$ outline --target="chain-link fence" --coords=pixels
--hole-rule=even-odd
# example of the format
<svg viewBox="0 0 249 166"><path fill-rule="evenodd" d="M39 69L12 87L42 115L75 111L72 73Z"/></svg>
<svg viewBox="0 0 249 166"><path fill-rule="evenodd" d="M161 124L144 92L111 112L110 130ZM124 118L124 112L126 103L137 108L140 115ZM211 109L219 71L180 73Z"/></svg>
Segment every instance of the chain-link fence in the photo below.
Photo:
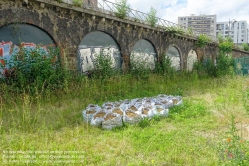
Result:
<svg viewBox="0 0 249 166"><path fill-rule="evenodd" d="M235 70L236 74L244 75L248 75L249 73L249 56L243 56L245 57L236 58L234 59L235 63L234 62L235 66Z"/></svg>

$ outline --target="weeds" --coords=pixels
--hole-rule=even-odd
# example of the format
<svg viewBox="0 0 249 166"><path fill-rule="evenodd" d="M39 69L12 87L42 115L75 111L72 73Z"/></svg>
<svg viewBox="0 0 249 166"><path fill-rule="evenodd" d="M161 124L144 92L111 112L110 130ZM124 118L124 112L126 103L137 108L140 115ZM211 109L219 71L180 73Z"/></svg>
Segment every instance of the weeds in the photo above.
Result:
<svg viewBox="0 0 249 166"><path fill-rule="evenodd" d="M127 0L119 0L115 3L117 3L116 8L116 10L115 15L120 18L122 18L122 19L126 17L130 10L130 6L127 4Z"/></svg>
<svg viewBox="0 0 249 166"><path fill-rule="evenodd" d="M83 3L82 0L73 0L73 5L80 7L81 7Z"/></svg>
<svg viewBox="0 0 249 166"><path fill-rule="evenodd" d="M158 20L156 17L156 13L157 11L152 7L151 6L150 11L147 16L146 19L146 21L152 26L150 27L155 27L156 24Z"/></svg>
<svg viewBox="0 0 249 166"><path fill-rule="evenodd" d="M245 166L249 164L249 153L248 146L249 148L249 143L241 138L237 133L237 131L238 131L236 127L235 116L232 114L230 118L230 129L228 133L227 131L227 136L224 140L224 141L220 143L219 148L220 160L221 158L222 163L224 163L228 165L238 165Z"/></svg>

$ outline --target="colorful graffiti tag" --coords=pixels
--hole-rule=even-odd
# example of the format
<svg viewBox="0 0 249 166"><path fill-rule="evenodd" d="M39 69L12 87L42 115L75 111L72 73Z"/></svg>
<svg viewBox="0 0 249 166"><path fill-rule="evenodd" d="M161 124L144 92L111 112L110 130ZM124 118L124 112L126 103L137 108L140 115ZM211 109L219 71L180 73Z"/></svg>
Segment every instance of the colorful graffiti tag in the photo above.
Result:
<svg viewBox="0 0 249 166"><path fill-rule="evenodd" d="M18 57L17 57L20 50L23 49L28 53L32 52L32 50L38 49L39 53L42 55L47 56L49 55L49 51L48 47L55 46L53 45L40 46L33 43L26 43L22 42L19 46L14 44L10 41L6 42L2 41L1 43L0 41L0 78L8 77L12 72L15 66L15 63L18 59Z"/></svg>
<svg viewBox="0 0 249 166"><path fill-rule="evenodd" d="M92 46L80 45L78 48L78 52L80 60L80 69L82 73L85 73L94 69L95 69L95 65L97 62L96 60L98 56L104 56L102 55L109 56L109 57L111 61L111 67L114 68L118 68L119 61L120 55L120 51L114 46L102 47L104 46Z"/></svg>

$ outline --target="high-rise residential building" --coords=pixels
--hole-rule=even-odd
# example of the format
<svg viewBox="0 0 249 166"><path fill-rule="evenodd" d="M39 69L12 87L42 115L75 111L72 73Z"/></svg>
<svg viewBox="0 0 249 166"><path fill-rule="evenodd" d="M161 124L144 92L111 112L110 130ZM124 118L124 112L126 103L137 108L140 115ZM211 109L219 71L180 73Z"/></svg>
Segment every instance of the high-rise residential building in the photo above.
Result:
<svg viewBox="0 0 249 166"><path fill-rule="evenodd" d="M216 29L216 36L218 36L218 34L222 35L224 37L231 37L236 44L248 43L249 41L248 37L249 37L248 31L249 25L248 27L247 21L240 21L232 20L234 21L224 22L217 22Z"/></svg>
<svg viewBox="0 0 249 166"><path fill-rule="evenodd" d="M182 16L178 17L178 24L183 26L192 28L195 31L205 34L215 36L216 34L216 15L201 15L197 16L192 14L191 16Z"/></svg>

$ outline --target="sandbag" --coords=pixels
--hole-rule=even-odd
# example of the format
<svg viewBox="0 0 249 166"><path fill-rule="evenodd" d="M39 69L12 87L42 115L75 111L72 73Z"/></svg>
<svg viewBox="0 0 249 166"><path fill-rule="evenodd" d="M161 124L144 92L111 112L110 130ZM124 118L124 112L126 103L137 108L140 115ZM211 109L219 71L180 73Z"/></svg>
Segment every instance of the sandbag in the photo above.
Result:
<svg viewBox="0 0 249 166"><path fill-rule="evenodd" d="M119 116L123 117L124 113L124 110L123 109L119 107L116 107L112 109L112 113L118 114Z"/></svg>
<svg viewBox="0 0 249 166"><path fill-rule="evenodd" d="M132 110L128 109L124 114L123 120L125 123L134 124L139 123L142 119L141 113L140 115L139 112L135 112Z"/></svg>
<svg viewBox="0 0 249 166"><path fill-rule="evenodd" d="M105 115L107 114L106 111L107 110L102 110L94 114L91 120L91 123L89 123L93 126L97 127L101 126L101 125L104 120Z"/></svg>
<svg viewBox="0 0 249 166"><path fill-rule="evenodd" d="M154 115L155 110L155 106L146 106L148 107L143 107L141 111L141 114L142 118L152 118Z"/></svg>
<svg viewBox="0 0 249 166"><path fill-rule="evenodd" d="M106 114L102 123L102 128L104 129L108 129L108 130L112 129L116 127L119 127L123 125L122 121L122 117L117 114L113 113L109 113L107 114Z"/></svg>
<svg viewBox="0 0 249 166"><path fill-rule="evenodd" d="M184 103L183 102L183 101L181 96L170 96L169 99L173 104L173 106L178 106Z"/></svg>
<svg viewBox="0 0 249 166"><path fill-rule="evenodd" d="M156 107L154 111L155 116L156 115L168 117L169 111L169 109L164 107L165 106L161 106L157 105L159 106L154 106Z"/></svg>
<svg viewBox="0 0 249 166"><path fill-rule="evenodd" d="M86 108L86 110L82 111L83 119L83 121L87 122L91 122L93 115L99 111L100 111L101 108L97 105L91 104L89 104Z"/></svg>

